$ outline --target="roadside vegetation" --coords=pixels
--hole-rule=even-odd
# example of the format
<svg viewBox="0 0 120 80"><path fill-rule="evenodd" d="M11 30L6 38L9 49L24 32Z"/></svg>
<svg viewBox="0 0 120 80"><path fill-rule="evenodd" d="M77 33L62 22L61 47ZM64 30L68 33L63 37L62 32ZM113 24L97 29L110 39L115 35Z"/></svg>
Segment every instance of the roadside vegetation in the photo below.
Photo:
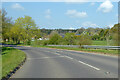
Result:
<svg viewBox="0 0 120 80"><path fill-rule="evenodd" d="M119 52L118 54L118 50L114 50L100 49L92 49L88 48L88 49L83 48L79 48L67 47L54 46L40 45L24 45L22 44L17 46L24 46L35 47L48 48L59 49L72 50L77 51L90 52L101 54L110 55L118 56Z"/></svg>
<svg viewBox="0 0 120 80"><path fill-rule="evenodd" d="M115 46L119 45L119 39L118 39L120 36L118 32L120 32L120 26L119 24L115 24L112 28L110 28L106 26L106 28L92 28L90 27L86 29L82 27L78 29L74 30L58 29L39 29L35 22L32 18L33 17L28 16L20 17L13 21L11 17L7 17L7 13L4 8L1 13L1 11L0 11L2 19L1 24L2 22L2 31L0 31L2 34L2 42L5 43L16 44L20 44L22 42L24 44L29 45L33 44L30 42L35 41L35 45L50 45L48 44L57 45L92 45L92 43L95 43L95 45L111 45ZM100 41L104 41L104 43L100 43Z"/></svg>
<svg viewBox="0 0 120 80"><path fill-rule="evenodd" d="M99 49L88 49L80 48L76 48L64 47L58 47L52 46L48 46L48 48L52 48L63 49L69 50L80 51L87 52L91 52L95 53L93 52L100 54L98 53L103 54L112 55L116 55L117 57L118 53L118 50L111 50ZM45 47L46 47L46 46L45 45Z"/></svg>
<svg viewBox="0 0 120 80"><path fill-rule="evenodd" d="M14 71L12 70L16 68L14 67L16 67L24 60L26 56L24 52L21 51L14 48L8 47L2 47L2 77L6 77L6 76L10 71Z"/></svg>
<svg viewBox="0 0 120 80"><path fill-rule="evenodd" d="M86 45L95 45L112 46L119 46L120 44L120 35L118 35L120 31L120 25L119 23L114 25L112 28L110 28L106 26L106 28L97 28L88 27L87 29L82 27L78 29L74 30L64 29L42 29L38 28L38 27L35 22L32 18L33 17L28 16L20 17L13 21L12 18L8 17L7 16L7 12L3 9L0 16L2 17L2 36L2 43L8 44L23 45L39 46L54 45L81 45L79 46ZM104 51L104 50L92 50L93 51L105 52ZM113 50L106 50L107 52L104 53L112 53L108 51L112 51ZM79 50L86 50L81 47L80 46ZM87 49L87 51L91 51L91 50L92 49Z"/></svg>
<svg viewBox="0 0 120 80"><path fill-rule="evenodd" d="M2 77L2 56L0 53L0 76L0 80ZM2 53L1 48L0 46L0 52L1 53Z"/></svg>

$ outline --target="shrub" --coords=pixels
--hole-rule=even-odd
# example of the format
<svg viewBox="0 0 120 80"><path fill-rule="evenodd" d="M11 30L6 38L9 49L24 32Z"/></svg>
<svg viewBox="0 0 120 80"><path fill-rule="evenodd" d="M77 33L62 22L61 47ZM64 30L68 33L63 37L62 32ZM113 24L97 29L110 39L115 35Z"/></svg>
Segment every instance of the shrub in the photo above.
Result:
<svg viewBox="0 0 120 80"><path fill-rule="evenodd" d="M49 44L53 44L58 45L60 42L62 37L57 33L55 33L50 36Z"/></svg>
<svg viewBox="0 0 120 80"><path fill-rule="evenodd" d="M87 34L82 34L82 36L81 34L79 38L78 36L76 43L77 41L77 44L81 46L84 45L90 45L92 42L91 37Z"/></svg>

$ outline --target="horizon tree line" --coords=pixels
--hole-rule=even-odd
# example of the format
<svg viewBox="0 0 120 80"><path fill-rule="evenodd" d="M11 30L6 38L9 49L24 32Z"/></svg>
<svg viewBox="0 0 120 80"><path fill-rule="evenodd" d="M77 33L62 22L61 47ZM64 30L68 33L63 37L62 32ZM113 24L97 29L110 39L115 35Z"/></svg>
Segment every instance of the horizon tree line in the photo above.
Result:
<svg viewBox="0 0 120 80"><path fill-rule="evenodd" d="M119 45L118 43L120 42L119 39L120 35L119 34L120 27L119 23L114 25L112 28L94 28L90 27L86 29L84 28L83 27L75 30L56 29L50 30L52 29L39 29L35 22L32 18L33 17L28 16L20 17L13 21L11 17L7 17L7 13L4 8L3 10L2 8L2 12L0 9L0 18L3 18L0 20L0 24L3 26L0 29L0 33L3 35L0 35L1 39L2 37L3 42L9 42L19 44L22 42L25 44L29 44L30 46L32 38L34 38L36 40L42 37L48 37L49 39L49 41L42 41L46 44L68 44L66 45L73 44L80 44L78 45L90 44L91 42L91 40L105 40L110 41L114 44L111 45ZM63 39L61 35L64 35L64 37ZM78 34L80 35L75 35Z"/></svg>

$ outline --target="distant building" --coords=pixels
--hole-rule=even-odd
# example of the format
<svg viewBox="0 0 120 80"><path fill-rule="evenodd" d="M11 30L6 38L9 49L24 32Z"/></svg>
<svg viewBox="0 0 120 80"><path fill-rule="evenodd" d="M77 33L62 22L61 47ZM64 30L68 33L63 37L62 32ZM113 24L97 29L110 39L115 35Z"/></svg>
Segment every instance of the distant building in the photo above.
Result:
<svg viewBox="0 0 120 80"><path fill-rule="evenodd" d="M34 41L34 39L33 37L31 41Z"/></svg>
<svg viewBox="0 0 120 80"><path fill-rule="evenodd" d="M49 38L38 38L40 39L36 39L39 40L49 40Z"/></svg>
<svg viewBox="0 0 120 80"><path fill-rule="evenodd" d="M49 40L49 38L45 38L44 40Z"/></svg>
<svg viewBox="0 0 120 80"><path fill-rule="evenodd" d="M63 39L65 36L64 34L60 34L60 35Z"/></svg>
<svg viewBox="0 0 120 80"><path fill-rule="evenodd" d="M43 40L43 38L38 38L40 39L36 39L39 40Z"/></svg>
<svg viewBox="0 0 120 80"><path fill-rule="evenodd" d="M74 35L78 35L78 36L82 34L76 34Z"/></svg>

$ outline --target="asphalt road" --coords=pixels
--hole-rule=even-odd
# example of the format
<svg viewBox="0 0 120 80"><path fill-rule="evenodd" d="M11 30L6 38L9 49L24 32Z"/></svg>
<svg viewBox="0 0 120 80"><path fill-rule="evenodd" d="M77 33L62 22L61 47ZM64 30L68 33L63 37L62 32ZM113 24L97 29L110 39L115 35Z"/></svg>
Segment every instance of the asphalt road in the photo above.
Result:
<svg viewBox="0 0 120 80"><path fill-rule="evenodd" d="M117 78L118 76L118 58L116 57L107 56L90 53L85 53L73 51L64 50L56 49L41 48L25 47L14 47L21 50L25 52L27 56L27 60L23 66L11 77L14 78Z"/></svg>

